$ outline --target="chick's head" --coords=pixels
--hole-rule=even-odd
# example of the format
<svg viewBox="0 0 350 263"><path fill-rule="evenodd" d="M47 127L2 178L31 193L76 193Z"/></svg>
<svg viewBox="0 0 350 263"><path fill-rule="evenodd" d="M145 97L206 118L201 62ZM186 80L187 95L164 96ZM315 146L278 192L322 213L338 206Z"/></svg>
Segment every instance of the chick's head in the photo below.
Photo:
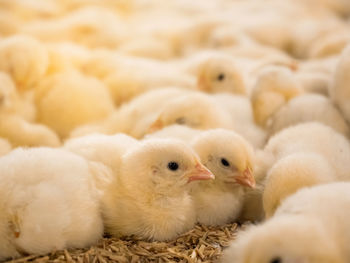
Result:
<svg viewBox="0 0 350 263"><path fill-rule="evenodd" d="M148 133L151 133L173 124L184 125L197 129L202 129L217 128L221 127L229 129L232 123L230 118L227 113L216 105L210 98L203 94L191 94L173 99L164 107L156 120L149 128Z"/></svg>
<svg viewBox="0 0 350 263"><path fill-rule="evenodd" d="M200 157L203 164L213 172L216 177L215 183L231 186L234 184L238 184L254 188L255 186L255 180L253 175L254 163L254 153L253 149L246 140L234 132L222 129L216 129L214 130L209 130L204 132L193 141L193 147Z"/></svg>
<svg viewBox="0 0 350 263"><path fill-rule="evenodd" d="M211 93L226 92L238 94L246 94L246 89L242 74L238 70L234 63L226 59L220 58L212 58L205 62L202 66L198 74L198 78L197 82L198 88L203 91Z"/></svg>
<svg viewBox="0 0 350 263"><path fill-rule="evenodd" d="M150 139L137 146L129 150L122 158L122 172L121 181L127 188L140 190L153 191L152 193L169 195L173 193L184 191L189 187L191 182L199 180L207 180L214 179L214 175L199 161L199 158L193 150L181 141L166 139Z"/></svg>
<svg viewBox="0 0 350 263"><path fill-rule="evenodd" d="M224 257L223 263L233 262L231 263L326 263L330 262L335 263L345 263L336 244L332 238L327 232L327 228L311 218L292 216L288 215L276 220L267 221L265 224L249 229L239 235L237 239L227 251Z"/></svg>

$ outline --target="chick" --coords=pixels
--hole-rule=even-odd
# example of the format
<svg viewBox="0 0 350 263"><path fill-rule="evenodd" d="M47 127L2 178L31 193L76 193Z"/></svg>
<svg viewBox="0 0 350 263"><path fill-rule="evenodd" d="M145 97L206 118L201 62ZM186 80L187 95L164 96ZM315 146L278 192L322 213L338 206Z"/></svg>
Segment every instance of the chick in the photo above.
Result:
<svg viewBox="0 0 350 263"><path fill-rule="evenodd" d="M195 137L191 144L193 148L199 156L201 161L215 176L215 181L202 182L194 188L191 194L193 198L198 222L207 225L220 225L232 222L237 219L243 205L244 191L244 186L255 188L255 182L253 174L254 166L254 150L246 140L234 132L221 129L215 129L202 132L200 135Z"/></svg>
<svg viewBox="0 0 350 263"><path fill-rule="evenodd" d="M243 76L236 65L230 60L226 58L209 59L201 65L197 78L197 88L203 91L210 93L225 92L237 94L247 94L246 87Z"/></svg>
<svg viewBox="0 0 350 263"><path fill-rule="evenodd" d="M269 67L264 69L258 77L251 97L254 113L255 121L260 125L264 127L268 122L269 118L282 106L290 99L303 93L303 89L302 88L290 71L285 68L279 67Z"/></svg>
<svg viewBox="0 0 350 263"><path fill-rule="evenodd" d="M348 122L350 122L350 91L349 89L350 77L348 73L350 69L350 46L348 46L343 52L339 61L336 67L335 71L332 85L330 86L330 90L329 92L331 97L334 102L339 108Z"/></svg>
<svg viewBox="0 0 350 263"><path fill-rule="evenodd" d="M199 158L186 144L176 140L150 139L132 148L122 156L122 162L119 175L107 188L102 199L102 208L104 221L107 232L115 236L132 235L144 239L164 241L172 239L193 227L195 222L195 215L193 203L189 193L193 181L213 179L213 174L199 162Z"/></svg>
<svg viewBox="0 0 350 263"><path fill-rule="evenodd" d="M111 98L107 90L101 82L94 78L85 76L77 72L72 71L54 74L42 79L36 89L35 99L38 111L37 116L38 121L48 126L54 130L63 138L67 137L72 130L80 125L100 120L107 116L115 109Z"/></svg>
<svg viewBox="0 0 350 263"><path fill-rule="evenodd" d="M14 258L26 254L45 254L52 251L66 248L83 247L94 244L103 234L103 224L100 212L98 191L94 183L94 177L86 160L72 153L66 151L41 147L28 149L19 148L0 158L0 166L2 171L0 183L1 195L0 207L2 212L0 218L0 259Z"/></svg>
<svg viewBox="0 0 350 263"><path fill-rule="evenodd" d="M336 107L332 103L329 99L321 95L313 94L307 94L300 96L296 97L288 101L288 103L279 109L271 118L269 127L268 127L270 134L274 134L283 129L297 124L306 122L315 121L322 123L331 127L338 132L343 134L348 137L350 134L349 128L346 121Z"/></svg>
<svg viewBox="0 0 350 263"><path fill-rule="evenodd" d="M19 35L15 35L10 37L0 40L0 70L8 73L12 77L16 84L17 89L20 91L31 89L36 82L45 75L48 67L49 59L48 53L44 45L32 37Z"/></svg>
<svg viewBox="0 0 350 263"><path fill-rule="evenodd" d="M322 185L304 189L291 196L285 200L272 218L261 225L252 227L238 234L238 237L226 251L222 262L226 263L231 262L239 263L248 262L254 263L301 262L317 263L321 262L344 263L350 261L348 242L350 235L348 224L350 217L348 212L350 205L350 183L346 183L342 182Z"/></svg>
<svg viewBox="0 0 350 263"><path fill-rule="evenodd" d="M324 183L328 183L337 180L333 170L326 159L320 155L312 153L295 153L297 154L292 154L282 159L275 163L268 173L264 185L265 185L263 195L263 205L266 219L267 218L271 217L285 198L293 194L302 188Z"/></svg>
<svg viewBox="0 0 350 263"><path fill-rule="evenodd" d="M116 175L121 164L121 156L130 148L134 146L138 141L133 138L123 134L108 135L100 134L93 134L84 136L67 140L64 144L65 149L82 156L90 161L99 162L105 165L110 168Z"/></svg>

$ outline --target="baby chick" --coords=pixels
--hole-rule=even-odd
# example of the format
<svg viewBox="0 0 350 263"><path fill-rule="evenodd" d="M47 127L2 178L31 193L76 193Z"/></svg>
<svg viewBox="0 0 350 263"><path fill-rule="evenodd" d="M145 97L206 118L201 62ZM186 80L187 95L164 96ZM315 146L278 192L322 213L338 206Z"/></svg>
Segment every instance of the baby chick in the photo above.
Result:
<svg viewBox="0 0 350 263"><path fill-rule="evenodd" d="M195 187L191 193L193 197L198 222L207 225L219 225L233 222L237 217L241 210L244 196L244 186L255 188L255 182L253 174L254 164L254 150L246 140L234 132L221 129L216 129L203 132L192 141L192 147L200 157L201 161L215 176L215 181L202 182Z"/></svg>
<svg viewBox="0 0 350 263"><path fill-rule="evenodd" d="M94 183L94 175L91 171L88 163L85 159L67 151L42 147L26 149L19 148L0 158L1 175L0 190L1 196L0 206L1 210L0 223L0 259L19 257L24 254L44 254L54 250L58 250L66 248L83 247L94 244L103 234L103 224L100 212L98 193Z"/></svg>
<svg viewBox="0 0 350 263"><path fill-rule="evenodd" d="M250 262L251 263L281 263L286 262L331 263L344 263L350 260L348 244L350 237L350 233L348 225L350 218L349 214L350 202L350 183L346 183L342 182L322 185L304 189L291 196L285 200L272 218L261 225L252 227L240 233L229 248L225 252L224 258L222 262L227 263L231 262L238 263Z"/></svg>
<svg viewBox="0 0 350 263"><path fill-rule="evenodd" d="M202 64L198 73L197 82L197 88L203 91L210 93L225 92L239 94L245 94L247 93L244 80L242 74L234 63L230 60L226 58L213 58L208 60Z"/></svg>
<svg viewBox="0 0 350 263"><path fill-rule="evenodd" d="M195 222L195 216L194 205L189 193L193 181L213 179L213 174L199 162L199 157L187 145L178 140L149 139L132 148L122 156L122 163L119 174L107 188L102 199L103 214L106 230L114 236L131 235L145 239L156 240L170 240L193 227Z"/></svg>

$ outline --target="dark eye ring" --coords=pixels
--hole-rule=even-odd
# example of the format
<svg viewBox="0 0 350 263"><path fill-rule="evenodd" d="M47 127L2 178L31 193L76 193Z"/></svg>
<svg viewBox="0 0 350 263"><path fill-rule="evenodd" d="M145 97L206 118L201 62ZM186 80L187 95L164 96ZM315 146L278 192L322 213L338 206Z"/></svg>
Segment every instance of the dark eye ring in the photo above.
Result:
<svg viewBox="0 0 350 263"><path fill-rule="evenodd" d="M217 76L217 80L219 81L223 81L225 78L225 74L221 73Z"/></svg>
<svg viewBox="0 0 350 263"><path fill-rule="evenodd" d="M176 171L179 167L179 166L177 162L169 162L167 168L168 166L168 169L172 171Z"/></svg>
<svg viewBox="0 0 350 263"><path fill-rule="evenodd" d="M231 166L230 165L230 164L225 158L221 158L221 161L222 165L226 166L227 167Z"/></svg>
<svg viewBox="0 0 350 263"><path fill-rule="evenodd" d="M271 260L270 261L269 263L282 263L282 259L280 257L276 257Z"/></svg>

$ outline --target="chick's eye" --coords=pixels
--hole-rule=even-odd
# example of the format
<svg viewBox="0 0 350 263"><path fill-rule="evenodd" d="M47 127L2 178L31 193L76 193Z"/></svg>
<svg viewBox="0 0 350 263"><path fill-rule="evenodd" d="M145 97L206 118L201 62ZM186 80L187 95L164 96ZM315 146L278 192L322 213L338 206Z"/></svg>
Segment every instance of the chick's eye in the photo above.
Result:
<svg viewBox="0 0 350 263"><path fill-rule="evenodd" d="M169 162L168 165L168 169L172 171L174 171L178 170L179 166L177 162Z"/></svg>
<svg viewBox="0 0 350 263"><path fill-rule="evenodd" d="M271 263L282 263L283 262L281 258L280 257L276 257L272 259L268 262Z"/></svg>
<svg viewBox="0 0 350 263"><path fill-rule="evenodd" d="M186 122L185 118L181 117L179 119L178 117L175 121L176 123L182 125L186 123Z"/></svg>
<svg viewBox="0 0 350 263"><path fill-rule="evenodd" d="M217 76L217 80L219 81L223 81L225 78L225 74L221 73Z"/></svg>
<svg viewBox="0 0 350 263"><path fill-rule="evenodd" d="M231 165L230 164L225 158L221 158L221 163L222 165L227 167Z"/></svg>

